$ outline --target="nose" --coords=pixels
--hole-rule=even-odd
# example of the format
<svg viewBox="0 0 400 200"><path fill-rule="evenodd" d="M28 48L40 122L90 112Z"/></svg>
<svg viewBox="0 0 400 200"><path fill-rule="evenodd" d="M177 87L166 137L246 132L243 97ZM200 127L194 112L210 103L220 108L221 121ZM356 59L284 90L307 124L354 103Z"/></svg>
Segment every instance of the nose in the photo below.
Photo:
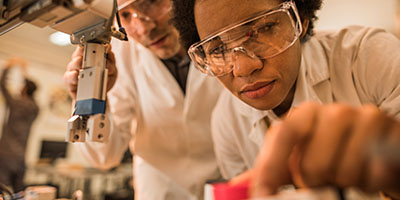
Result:
<svg viewBox="0 0 400 200"><path fill-rule="evenodd" d="M236 77L243 77L251 75L254 72L263 68L263 62L253 52L249 51L242 47L237 47L233 49L233 75Z"/></svg>

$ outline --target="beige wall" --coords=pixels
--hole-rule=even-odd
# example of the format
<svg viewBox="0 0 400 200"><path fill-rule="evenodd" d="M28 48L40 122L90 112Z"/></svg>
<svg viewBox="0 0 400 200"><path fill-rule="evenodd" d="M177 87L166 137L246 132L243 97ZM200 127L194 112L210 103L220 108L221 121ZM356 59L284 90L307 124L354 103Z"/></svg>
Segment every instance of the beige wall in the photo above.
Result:
<svg viewBox="0 0 400 200"><path fill-rule="evenodd" d="M400 37L400 0L397 0L396 10L395 19L395 32L398 37Z"/></svg>
<svg viewBox="0 0 400 200"><path fill-rule="evenodd" d="M396 9L399 0L324 0L323 6L321 10L318 14L319 18L320 18L317 23L316 29L336 29L344 26L351 25L361 25L377 27L383 28L391 32L394 32L395 17Z"/></svg>
<svg viewBox="0 0 400 200"><path fill-rule="evenodd" d="M35 163L38 159L42 140L56 140L63 141L65 137L66 133L67 120L69 117L71 105L63 103L58 103L54 109L50 109L50 102L54 99L54 95L62 91L66 92L62 77L66 66L70 59L71 54L75 47L71 46L60 47L50 43L48 37L54 31L48 28L41 29L28 24L25 24L0 37L0 70L2 70L3 63L10 57L17 56L25 59L29 63L28 68L29 77L38 84L39 88L36 94L36 98L41 109L38 118L35 122L28 143L28 148L26 158L28 164ZM18 92L19 88L22 84L22 79L19 70L13 70L10 75L9 86L14 92ZM81 163L85 163L78 153L71 147L67 161ZM4 118L4 102L0 96L0 119Z"/></svg>

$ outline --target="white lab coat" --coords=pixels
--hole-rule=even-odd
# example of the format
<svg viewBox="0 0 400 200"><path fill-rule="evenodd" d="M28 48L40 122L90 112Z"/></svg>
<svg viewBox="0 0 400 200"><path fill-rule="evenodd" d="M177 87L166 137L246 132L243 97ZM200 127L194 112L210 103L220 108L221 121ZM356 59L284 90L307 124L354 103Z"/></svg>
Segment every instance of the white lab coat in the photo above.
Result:
<svg viewBox="0 0 400 200"><path fill-rule="evenodd" d="M302 45L302 60L299 72L292 108L306 101L312 101L326 104L338 102L359 106L363 104L373 104L392 115L400 119L400 41L392 35L379 29L373 29L364 27L352 26L336 32L319 32L308 41ZM223 177L229 179L252 167L264 139L264 135L268 127L265 118L273 122L279 119L271 110L263 111L253 108L238 99L228 92L223 92L213 112L212 125L213 137L217 159Z"/></svg>
<svg viewBox="0 0 400 200"><path fill-rule="evenodd" d="M180 199L183 195L173 196L183 191L189 194L185 199L189 199L193 197L201 198L206 180L220 178L214 154L210 131L210 123L211 113L221 92L222 88L215 78L208 77L196 70L192 64L189 70L185 95L172 75L160 60L152 53L131 38L129 42L112 41L112 49L116 56L116 62L118 70L118 78L116 84L109 93L108 100L113 119L113 126L109 142L104 144L94 143L85 143L79 145L83 153L92 165L101 168L109 168L115 166L120 162L122 155L130 143L136 156L140 156L137 166L134 172L136 189L139 199ZM164 188L169 184L175 184L182 189L170 191ZM136 121L136 126L131 130L132 121Z"/></svg>

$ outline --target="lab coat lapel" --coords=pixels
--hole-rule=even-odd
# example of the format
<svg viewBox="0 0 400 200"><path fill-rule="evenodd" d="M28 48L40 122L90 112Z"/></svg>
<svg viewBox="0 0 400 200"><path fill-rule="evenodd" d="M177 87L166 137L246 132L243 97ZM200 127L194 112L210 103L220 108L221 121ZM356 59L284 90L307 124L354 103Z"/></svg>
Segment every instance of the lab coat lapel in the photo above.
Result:
<svg viewBox="0 0 400 200"><path fill-rule="evenodd" d="M188 112L189 112L189 108L191 107L191 103L197 101L192 101L195 99L193 98L198 98L198 95L207 95L207 91L203 91L202 92L201 87L206 79L212 77L207 77L207 75L201 73L199 70L196 69L192 61L190 64L187 80L186 91L186 96L184 100L184 111L185 117Z"/></svg>
<svg viewBox="0 0 400 200"><path fill-rule="evenodd" d="M330 81L329 64L324 54L319 53L325 50L316 42L314 38L310 38L310 40L302 45L302 57L301 64L297 81L296 90L292 106L296 106L300 104L305 101L312 101L325 104L333 102L333 98L331 85Z"/></svg>
<svg viewBox="0 0 400 200"><path fill-rule="evenodd" d="M245 116L245 117L250 119L249 121L251 124L251 128L248 133L249 139L260 147L262 145L265 132L268 128L267 125L263 119L268 115L269 111L267 111L259 110L250 106L242 101L236 97L231 93L229 94L233 96L233 102L234 100L235 107L237 107L240 114Z"/></svg>
<svg viewBox="0 0 400 200"><path fill-rule="evenodd" d="M169 96L171 100L179 100L183 104L184 95L177 82L173 76L159 58L150 51L143 47L142 51L145 51L144 55L141 60L141 66L147 66L143 68L146 75L146 82L151 83L156 81L159 82L154 85L150 85L150 87L158 87L162 86L165 90L166 97Z"/></svg>

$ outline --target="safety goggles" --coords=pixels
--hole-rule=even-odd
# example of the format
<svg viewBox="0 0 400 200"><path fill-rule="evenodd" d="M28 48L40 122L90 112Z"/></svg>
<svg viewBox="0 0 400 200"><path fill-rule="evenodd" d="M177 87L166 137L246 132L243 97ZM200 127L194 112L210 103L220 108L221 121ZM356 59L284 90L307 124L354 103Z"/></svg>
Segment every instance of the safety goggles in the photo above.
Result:
<svg viewBox="0 0 400 200"><path fill-rule="evenodd" d="M209 36L205 39L190 46L188 53L197 68L204 73L213 76L222 76L232 71L239 54L244 54L254 59L259 59L264 60L276 56L292 46L302 33L302 28L301 21L296 8L295 3L291 1L287 1L270 10L259 13L238 23L223 29Z"/></svg>
<svg viewBox="0 0 400 200"><path fill-rule="evenodd" d="M172 6L170 0L136 0L134 1L129 1L119 6L120 11L122 19L127 23L153 22L157 21L162 18L166 15L170 13Z"/></svg>

